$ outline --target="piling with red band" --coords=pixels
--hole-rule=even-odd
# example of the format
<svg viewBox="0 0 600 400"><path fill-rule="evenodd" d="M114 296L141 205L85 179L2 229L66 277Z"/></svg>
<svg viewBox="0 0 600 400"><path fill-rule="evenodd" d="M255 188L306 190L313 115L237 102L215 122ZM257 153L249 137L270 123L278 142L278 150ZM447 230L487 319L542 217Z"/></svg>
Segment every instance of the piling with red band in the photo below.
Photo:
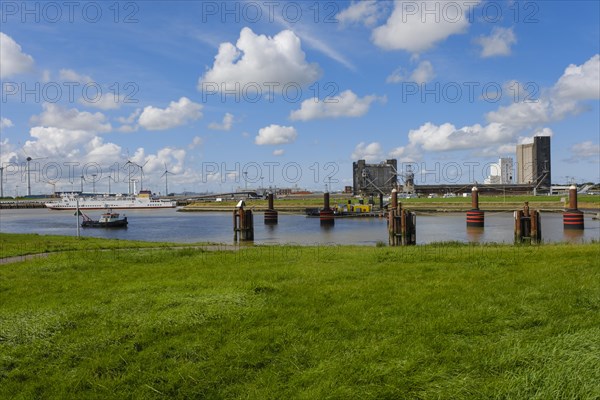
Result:
<svg viewBox="0 0 600 400"><path fill-rule="evenodd" d="M472 209L466 212L466 223L468 227L484 227L484 211L479 210L478 189L475 185L472 189Z"/></svg>
<svg viewBox="0 0 600 400"><path fill-rule="evenodd" d="M575 185L572 185L569 189L569 205L567 210L563 214L563 223L564 229L569 230L584 230L584 213L578 210L577 197L577 189Z"/></svg>
<svg viewBox="0 0 600 400"><path fill-rule="evenodd" d="M584 214L580 211L576 211L574 212L564 212L563 217L563 221L564 229L575 230L584 230Z"/></svg>

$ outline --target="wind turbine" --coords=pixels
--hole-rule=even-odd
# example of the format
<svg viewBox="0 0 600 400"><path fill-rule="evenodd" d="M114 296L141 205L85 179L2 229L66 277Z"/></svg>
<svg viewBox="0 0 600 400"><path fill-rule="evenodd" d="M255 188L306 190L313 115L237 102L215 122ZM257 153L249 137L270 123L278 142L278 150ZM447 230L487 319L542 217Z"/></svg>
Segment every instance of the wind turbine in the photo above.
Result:
<svg viewBox="0 0 600 400"><path fill-rule="evenodd" d="M0 165L0 198L2 198L4 197L3 192L3 173L4 167Z"/></svg>
<svg viewBox="0 0 600 400"><path fill-rule="evenodd" d="M174 175L175 174L167 170L166 162L164 165L165 166L165 170L161 176L165 176L165 196L168 196L168 175L170 174Z"/></svg>
<svg viewBox="0 0 600 400"><path fill-rule="evenodd" d="M131 168L132 167L128 167L128 194L131 195L132 193ZM129 160L124 164L126 165L130 164L131 165L138 165L134 163L133 162Z"/></svg>
<svg viewBox="0 0 600 400"><path fill-rule="evenodd" d="M112 194L111 193L111 179L114 182L116 182L112 176L110 175L107 176L108 182L108 195Z"/></svg>
<svg viewBox="0 0 600 400"><path fill-rule="evenodd" d="M138 165L141 171L140 182L140 191L143 190L143 175L144 175L143 171L143 167L147 164L149 160L148 160L142 165Z"/></svg>

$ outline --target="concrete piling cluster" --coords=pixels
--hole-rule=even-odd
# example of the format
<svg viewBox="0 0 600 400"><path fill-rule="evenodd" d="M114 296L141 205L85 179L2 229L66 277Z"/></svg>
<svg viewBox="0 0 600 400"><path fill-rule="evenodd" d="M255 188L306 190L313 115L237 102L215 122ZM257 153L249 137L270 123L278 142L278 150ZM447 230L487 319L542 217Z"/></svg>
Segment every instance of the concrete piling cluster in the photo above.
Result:
<svg viewBox="0 0 600 400"><path fill-rule="evenodd" d="M402 208L402 204L398 202L398 193L395 188L391 194L391 199L387 214L389 242L389 246L416 245L416 213ZM540 211L529 208L529 203L525 202L522 210L514 210L514 244L528 243L533 244L541 243L542 236ZM254 240L253 214L251 210L245 210L245 201L240 201L233 213L234 241L250 241ZM584 229L584 213L578 209L577 198L577 189L573 184L569 189L569 203L563 214L564 229L568 231L580 231ZM467 233L472 235L483 232L484 222L484 212L479 207L479 195L477 186L473 186L471 193L471 210L467 211L466 216ZM332 227L335 223L335 214L330 205L330 192L325 192L323 198L323 208L319 210L319 216L321 227ZM273 192L267 195L268 207L264 215L264 225L274 225L278 223L278 213L275 209ZM382 194L379 199L380 207L383 202ZM351 204L350 199L347 204Z"/></svg>
<svg viewBox="0 0 600 400"><path fill-rule="evenodd" d="M538 244L541 242L542 235L541 234L541 220L539 211L535 210L530 210L528 201L524 205L523 210L518 210L514 212L514 231L515 243L519 244L523 243Z"/></svg>

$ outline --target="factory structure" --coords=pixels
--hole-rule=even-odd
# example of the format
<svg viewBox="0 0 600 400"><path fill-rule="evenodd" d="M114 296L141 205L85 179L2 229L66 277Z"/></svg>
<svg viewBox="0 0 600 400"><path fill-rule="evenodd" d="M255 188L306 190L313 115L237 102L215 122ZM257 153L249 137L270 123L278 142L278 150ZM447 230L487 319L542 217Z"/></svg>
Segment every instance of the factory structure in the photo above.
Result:
<svg viewBox="0 0 600 400"><path fill-rule="evenodd" d="M516 154L517 152L517 183L522 184L532 184L536 189L546 190L550 190L551 186L551 148L549 136L535 136L533 143L517 145Z"/></svg>
<svg viewBox="0 0 600 400"><path fill-rule="evenodd" d="M490 166L490 174L479 188L481 192L498 193L498 192L519 194L534 193L532 194L548 193L552 190L551 179L551 138L547 136L535 136L532 143L517 145L516 150L516 165L512 157L502 157L495 163ZM364 160L359 160L353 163L353 182L352 193L356 195L369 196L388 195L394 188L406 194L437 194L460 193L470 190L473 182L465 184L414 185L414 174L409 164L405 171L397 171L397 160L389 159L376 164L369 164Z"/></svg>
<svg viewBox="0 0 600 400"><path fill-rule="evenodd" d="M498 164L492 164L490 168L490 175L483 184L510 185L514 183L521 185L530 185L534 193L539 192L548 192L551 188L551 148L549 136L535 136L532 143L517 145L516 150L517 161L516 164L516 182L513 181L513 175L515 168L513 164L513 159L509 157L500 158Z"/></svg>
<svg viewBox="0 0 600 400"><path fill-rule="evenodd" d="M490 165L490 175L484 182L484 184L502 184L504 185L513 184L513 170L514 172L513 158L509 157L504 157L499 159L498 163Z"/></svg>
<svg viewBox="0 0 600 400"><path fill-rule="evenodd" d="M397 189L398 176L396 159L389 159L378 164L367 164L365 160L359 160L353 163L353 195L371 196L388 195L393 189Z"/></svg>

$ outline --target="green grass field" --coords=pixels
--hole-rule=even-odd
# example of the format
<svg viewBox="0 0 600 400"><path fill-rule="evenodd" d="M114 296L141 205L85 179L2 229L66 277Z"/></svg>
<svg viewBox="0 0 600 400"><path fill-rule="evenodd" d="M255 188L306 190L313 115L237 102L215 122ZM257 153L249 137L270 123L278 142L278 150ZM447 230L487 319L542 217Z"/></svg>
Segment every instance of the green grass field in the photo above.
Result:
<svg viewBox="0 0 600 400"><path fill-rule="evenodd" d="M481 195L479 199L483 206L494 204L501 205L505 203L510 203L519 207L526 201L531 203L532 205L555 206L562 209L568 196L529 196L525 195L513 196L499 196ZM398 199L404 204L408 206L413 205L427 205L432 204L443 205L445 204L449 206L462 204L467 205L471 205L471 197L461 197L441 198L443 197L425 198ZM280 198L275 200L275 208L282 207L319 207L323 205L323 199L321 195L314 197L288 197ZM236 205L238 201L228 200L220 202L202 202L192 203L189 208L194 208L198 209L207 208L228 208L233 209ZM592 195L578 195L578 201L581 207L600 209L600 196ZM245 201L248 207L252 207L267 208L267 200L250 199ZM346 204L349 198L348 196L342 197L334 195L331 198L331 204ZM352 198L353 203L357 203L358 199ZM378 204L379 199L375 199L375 203ZM369 199L364 199L365 203Z"/></svg>
<svg viewBox="0 0 600 400"><path fill-rule="evenodd" d="M408 248L370 247L247 247L232 251L204 251L200 249L127 249L127 241L109 250L83 250L78 243L65 243L62 237L19 236L19 241L63 242L63 251L70 246L78 249L28 261L0 266L0 399L54 398L59 399L189 398L205 399L599 399L600 393L600 250L599 244L526 246L470 245L444 243ZM18 253L17 246L2 234L4 248Z"/></svg>

